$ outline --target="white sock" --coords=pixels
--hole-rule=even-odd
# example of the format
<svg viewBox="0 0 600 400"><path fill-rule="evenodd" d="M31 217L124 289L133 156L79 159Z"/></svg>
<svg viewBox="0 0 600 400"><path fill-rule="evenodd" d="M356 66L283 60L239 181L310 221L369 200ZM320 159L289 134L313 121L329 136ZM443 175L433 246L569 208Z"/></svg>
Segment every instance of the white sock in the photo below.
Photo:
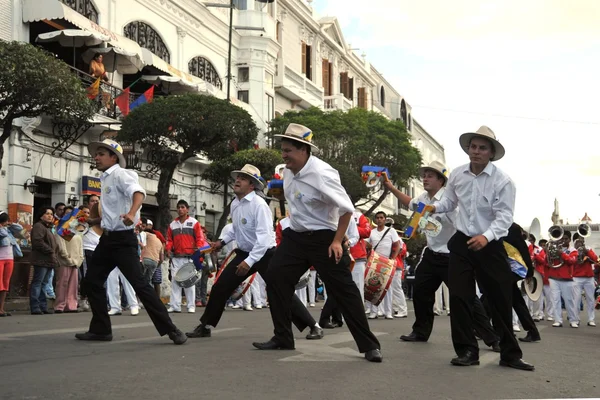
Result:
<svg viewBox="0 0 600 400"><path fill-rule="evenodd" d="M316 323L314 327L321 329L320 325L317 323Z"/></svg>

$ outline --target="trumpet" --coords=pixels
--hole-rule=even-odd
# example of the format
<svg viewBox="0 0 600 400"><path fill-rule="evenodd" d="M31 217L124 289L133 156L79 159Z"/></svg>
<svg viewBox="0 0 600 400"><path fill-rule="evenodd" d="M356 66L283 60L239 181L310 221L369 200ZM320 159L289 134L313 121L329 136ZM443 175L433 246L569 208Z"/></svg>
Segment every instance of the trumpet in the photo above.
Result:
<svg viewBox="0 0 600 400"><path fill-rule="evenodd" d="M558 268L562 266L563 262L560 256L563 252L561 243L564 233L564 229L558 225L554 225L548 229L549 239L547 246L546 253L548 262L548 266L552 268ZM559 263L555 265L556 262L560 262Z"/></svg>
<svg viewBox="0 0 600 400"><path fill-rule="evenodd" d="M577 232L581 237L586 238L590 236L591 234L591 226L585 223L581 223L583 224L579 224L577 228Z"/></svg>

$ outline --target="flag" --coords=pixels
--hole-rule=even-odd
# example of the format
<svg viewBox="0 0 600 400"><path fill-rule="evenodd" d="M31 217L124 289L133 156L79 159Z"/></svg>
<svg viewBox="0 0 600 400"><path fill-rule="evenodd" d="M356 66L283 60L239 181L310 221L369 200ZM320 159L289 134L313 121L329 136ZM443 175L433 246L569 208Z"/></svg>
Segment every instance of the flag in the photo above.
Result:
<svg viewBox="0 0 600 400"><path fill-rule="evenodd" d="M130 104L129 109L131 111L135 108L143 104L152 102L154 93L154 86L153 86L145 92L134 101Z"/></svg>
<svg viewBox="0 0 600 400"><path fill-rule="evenodd" d="M101 78L100 77L94 82L86 89L87 93L87 97L92 100L96 98L98 96L99 92L100 82Z"/></svg>
<svg viewBox="0 0 600 400"><path fill-rule="evenodd" d="M130 90L131 89L128 88L124 89L122 94L115 98L115 103L119 108L120 109L123 116L127 116L130 110L129 98L130 94Z"/></svg>

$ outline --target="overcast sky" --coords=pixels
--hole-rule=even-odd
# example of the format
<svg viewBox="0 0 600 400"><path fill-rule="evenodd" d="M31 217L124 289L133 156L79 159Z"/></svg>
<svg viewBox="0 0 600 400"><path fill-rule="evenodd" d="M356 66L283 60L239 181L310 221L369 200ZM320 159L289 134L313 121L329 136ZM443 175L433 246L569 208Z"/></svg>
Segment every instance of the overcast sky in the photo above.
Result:
<svg viewBox="0 0 600 400"><path fill-rule="evenodd" d="M457 142L461 133L477 130L481 125L489 126L506 149L506 156L496 164L512 177L517 187L515 221L527 227L534 217L540 217L542 224L549 224L555 197L559 200L561 217L576 224L586 211L595 222L600 222L600 77L600 0L455 0L450 2L441 0L314 0L313 6L320 16L337 16L346 42L366 53L368 59L412 106L413 117L445 147L447 165L451 169L469 161Z"/></svg>

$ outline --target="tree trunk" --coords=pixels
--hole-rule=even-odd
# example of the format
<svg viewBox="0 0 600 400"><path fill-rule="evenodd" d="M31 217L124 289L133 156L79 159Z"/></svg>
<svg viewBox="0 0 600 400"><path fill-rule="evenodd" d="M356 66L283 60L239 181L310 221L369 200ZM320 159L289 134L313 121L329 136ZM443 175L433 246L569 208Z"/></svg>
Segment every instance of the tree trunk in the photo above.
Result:
<svg viewBox="0 0 600 400"><path fill-rule="evenodd" d="M6 118L4 121L2 134L0 137L0 169L2 169L4 152L4 144L8 138L9 138L12 131L12 128L13 118Z"/></svg>
<svg viewBox="0 0 600 400"><path fill-rule="evenodd" d="M378 199L371 207L371 208L364 213L365 216L370 218L370 216L373 212L383 201L387 195L388 195L389 191L388 189L384 187L384 190L382 194Z"/></svg>
<svg viewBox="0 0 600 400"><path fill-rule="evenodd" d="M283 218L287 217L286 216L285 198L279 200L281 216Z"/></svg>
<svg viewBox="0 0 600 400"><path fill-rule="evenodd" d="M173 164L162 168L161 168L156 195L156 197L159 209L159 213L155 229L159 230L164 235L166 235L167 228L173 219L170 210L170 199L169 192L171 183L177 164Z"/></svg>
<svg viewBox="0 0 600 400"><path fill-rule="evenodd" d="M230 208L231 202L228 197L228 191L229 179L227 176L224 180L223 185L224 189L223 190L223 212L219 220L219 223L217 227L216 235L215 239L219 237L222 230L225 225L226 225L227 219L230 213Z"/></svg>

